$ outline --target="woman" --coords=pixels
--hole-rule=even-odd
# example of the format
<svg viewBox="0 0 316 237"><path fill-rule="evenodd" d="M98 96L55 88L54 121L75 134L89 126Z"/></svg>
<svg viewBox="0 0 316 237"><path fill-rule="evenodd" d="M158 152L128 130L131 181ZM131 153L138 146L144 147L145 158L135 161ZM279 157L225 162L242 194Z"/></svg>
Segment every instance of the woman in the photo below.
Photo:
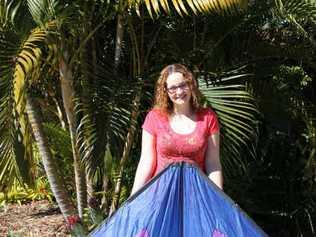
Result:
<svg viewBox="0 0 316 237"><path fill-rule="evenodd" d="M154 108L147 115L143 127L141 158L137 169L131 197L110 217L101 224L90 236L97 237L105 236L114 237L177 237L190 236L205 237L260 237L267 235L241 211L234 202L221 191L223 183L219 154L219 125L215 113L209 108L202 108L199 102L200 98L200 93L193 75L184 65L174 64L164 68L157 83Z"/></svg>
<svg viewBox="0 0 316 237"><path fill-rule="evenodd" d="M202 108L200 102L200 93L192 73L184 66L180 64L173 64L165 67L161 72L156 88L154 108L148 113L142 128L142 148L140 161L137 169L134 183L131 194L133 194L138 190L152 177L158 173L170 163L175 162L184 161L198 165L217 186L222 189L223 181L221 167L219 157L219 126L217 118L214 112L209 108Z"/></svg>

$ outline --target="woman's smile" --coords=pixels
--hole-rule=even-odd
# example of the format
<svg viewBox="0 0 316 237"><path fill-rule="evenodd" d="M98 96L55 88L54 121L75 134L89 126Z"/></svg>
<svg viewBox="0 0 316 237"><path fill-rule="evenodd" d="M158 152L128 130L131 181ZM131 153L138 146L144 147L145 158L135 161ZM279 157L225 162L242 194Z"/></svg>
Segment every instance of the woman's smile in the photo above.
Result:
<svg viewBox="0 0 316 237"><path fill-rule="evenodd" d="M176 96L175 99L178 100L186 100L187 95L185 94L181 94L183 95Z"/></svg>

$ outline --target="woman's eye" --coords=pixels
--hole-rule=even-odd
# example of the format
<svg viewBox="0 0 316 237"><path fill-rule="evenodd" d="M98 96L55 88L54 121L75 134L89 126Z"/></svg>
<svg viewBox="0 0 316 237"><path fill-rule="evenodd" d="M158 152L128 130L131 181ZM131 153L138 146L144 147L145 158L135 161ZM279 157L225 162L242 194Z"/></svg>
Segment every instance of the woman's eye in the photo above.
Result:
<svg viewBox="0 0 316 237"><path fill-rule="evenodd" d="M188 86L189 85L185 82L182 83L176 86L172 86L169 88L166 89L170 92L174 92L179 88L183 90L187 88Z"/></svg>

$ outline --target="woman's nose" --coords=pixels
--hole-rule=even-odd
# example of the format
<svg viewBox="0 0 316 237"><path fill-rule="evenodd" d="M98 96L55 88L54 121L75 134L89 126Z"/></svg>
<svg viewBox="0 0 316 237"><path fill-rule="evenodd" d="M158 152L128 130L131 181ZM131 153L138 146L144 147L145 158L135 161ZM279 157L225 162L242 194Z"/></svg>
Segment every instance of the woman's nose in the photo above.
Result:
<svg viewBox="0 0 316 237"><path fill-rule="evenodd" d="M181 87L177 87L176 90L177 95L178 93L182 93L184 90L185 89Z"/></svg>

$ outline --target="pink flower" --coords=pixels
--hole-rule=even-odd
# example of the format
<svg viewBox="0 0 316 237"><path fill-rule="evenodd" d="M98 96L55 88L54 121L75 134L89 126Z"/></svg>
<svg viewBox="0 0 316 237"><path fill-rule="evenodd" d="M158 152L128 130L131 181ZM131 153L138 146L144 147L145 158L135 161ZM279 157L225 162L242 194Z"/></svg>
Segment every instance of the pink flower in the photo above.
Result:
<svg viewBox="0 0 316 237"><path fill-rule="evenodd" d="M67 219L67 223L70 229L72 230L77 223L80 222L80 217L76 215L70 215L72 216L68 216Z"/></svg>
<svg viewBox="0 0 316 237"><path fill-rule="evenodd" d="M220 230L215 229L212 235L212 237L228 237L226 235L219 231Z"/></svg>

